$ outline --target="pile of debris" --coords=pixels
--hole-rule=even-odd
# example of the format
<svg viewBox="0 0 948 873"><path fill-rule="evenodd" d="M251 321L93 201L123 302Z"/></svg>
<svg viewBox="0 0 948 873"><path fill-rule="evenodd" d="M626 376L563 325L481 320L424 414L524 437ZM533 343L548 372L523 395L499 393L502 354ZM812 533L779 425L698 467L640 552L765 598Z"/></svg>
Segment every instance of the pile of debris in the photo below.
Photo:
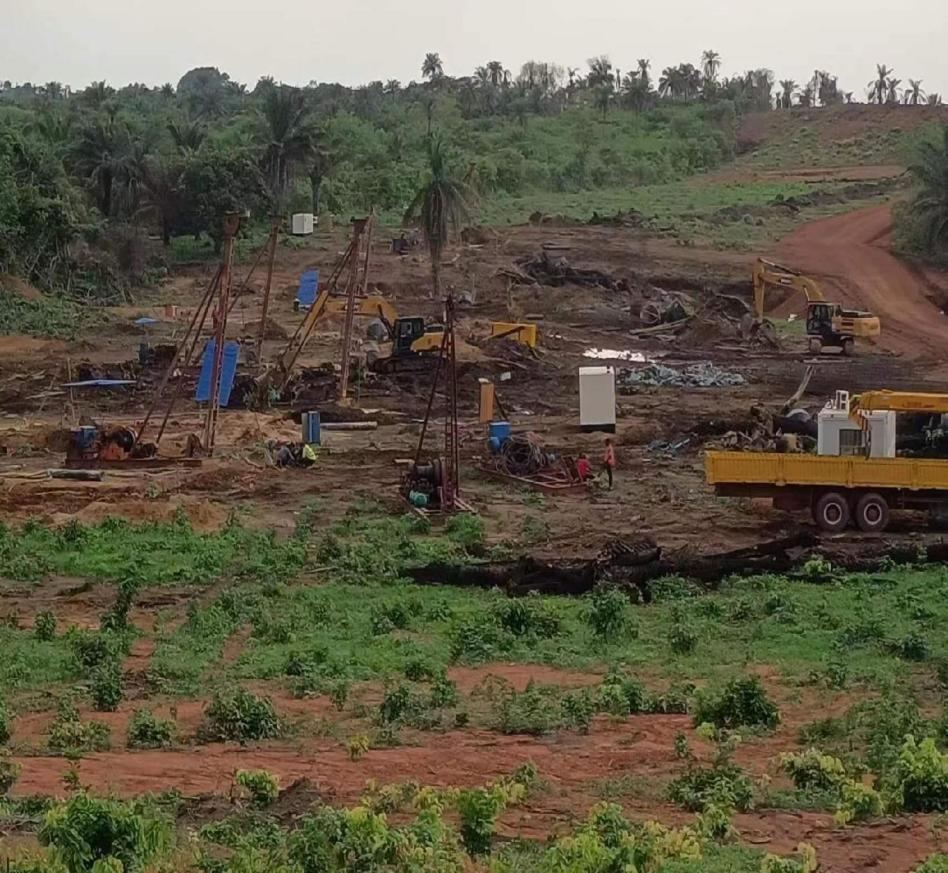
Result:
<svg viewBox="0 0 948 873"><path fill-rule="evenodd" d="M594 212L588 223L591 226L600 226L634 228L639 228L644 226L647 222L646 217L640 212L633 208L626 211L619 210L615 215L609 216L601 216L598 212Z"/></svg>
<svg viewBox="0 0 948 873"><path fill-rule="evenodd" d="M628 281L614 276L601 270L574 268L565 257L553 258L545 251L538 256L522 258L516 261L516 269L501 269L500 273L515 284L560 287L571 284L588 287L597 287L612 291L629 293L632 289Z"/></svg>
<svg viewBox="0 0 948 873"><path fill-rule="evenodd" d="M634 393L637 388L648 387L706 388L716 387L734 387L746 384L746 380L741 374L724 370L709 362L694 364L681 369L676 369L653 361L643 368L623 370L617 374L617 385L621 393Z"/></svg>

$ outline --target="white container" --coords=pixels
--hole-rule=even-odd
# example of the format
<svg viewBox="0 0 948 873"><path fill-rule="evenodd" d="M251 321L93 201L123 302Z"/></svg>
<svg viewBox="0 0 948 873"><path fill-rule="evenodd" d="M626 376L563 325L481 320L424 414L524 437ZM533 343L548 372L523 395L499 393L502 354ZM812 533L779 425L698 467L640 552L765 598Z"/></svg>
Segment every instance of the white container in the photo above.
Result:
<svg viewBox="0 0 948 873"><path fill-rule="evenodd" d="M880 411L862 414L868 421L868 430L864 431L850 417L848 411L829 406L820 412L818 420L818 454L822 456L866 456L868 446L868 456L874 458L896 458L896 413L892 411Z"/></svg>
<svg viewBox="0 0 948 873"><path fill-rule="evenodd" d="M616 429L616 402L615 369L611 367L587 367L579 369L580 407L580 423L583 430L588 432L599 431L614 433Z"/></svg>
<svg viewBox="0 0 948 873"><path fill-rule="evenodd" d="M300 236L311 235L314 230L314 215L311 213L299 213L293 215L291 220L292 234Z"/></svg>

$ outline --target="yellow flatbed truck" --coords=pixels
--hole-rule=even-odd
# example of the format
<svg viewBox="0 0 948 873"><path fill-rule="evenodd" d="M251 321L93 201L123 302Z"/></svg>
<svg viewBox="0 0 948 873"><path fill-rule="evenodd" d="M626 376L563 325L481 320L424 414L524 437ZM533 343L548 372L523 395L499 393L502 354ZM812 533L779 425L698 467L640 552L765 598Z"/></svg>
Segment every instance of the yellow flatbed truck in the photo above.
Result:
<svg viewBox="0 0 948 873"><path fill-rule="evenodd" d="M948 511L948 460L896 458L830 457L800 454L779 454L732 452L709 452L706 456L707 481L719 496L772 498L777 508L792 509L811 508L815 522L827 532L840 532L854 523L864 532L880 532L888 527L891 509L928 509L937 517Z"/></svg>
<svg viewBox="0 0 948 873"><path fill-rule="evenodd" d="M810 507L817 524L826 531L839 532L854 524L865 532L882 532L890 522L890 509L927 509L938 523L948 522L948 460L885 457L723 452L706 453L706 479L719 496L772 498L776 507L788 509ZM868 430L869 415L874 412L948 414L948 395L910 392L871 391L852 398L848 403L849 418L862 430Z"/></svg>

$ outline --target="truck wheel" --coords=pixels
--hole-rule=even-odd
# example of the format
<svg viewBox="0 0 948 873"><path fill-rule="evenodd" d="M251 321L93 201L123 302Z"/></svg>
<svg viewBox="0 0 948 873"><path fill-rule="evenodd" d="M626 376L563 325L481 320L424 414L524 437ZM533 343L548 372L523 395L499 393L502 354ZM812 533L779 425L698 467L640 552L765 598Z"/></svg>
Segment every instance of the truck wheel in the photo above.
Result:
<svg viewBox="0 0 948 873"><path fill-rule="evenodd" d="M814 505L813 511L814 519L822 530L832 533L838 533L843 531L849 526L851 519L851 513L848 501L844 495L837 492L829 492L820 496Z"/></svg>
<svg viewBox="0 0 948 873"><path fill-rule="evenodd" d="M875 533L884 531L888 526L890 518L890 512L888 504L884 497L876 493L869 493L862 496L857 503L855 515L856 522L861 531L868 533Z"/></svg>
<svg viewBox="0 0 948 873"><path fill-rule="evenodd" d="M809 343L809 350L810 354L817 355L822 353L823 349L823 342L818 338L810 338Z"/></svg>
<svg viewBox="0 0 948 873"><path fill-rule="evenodd" d="M842 352L843 356L848 357L853 357L855 349L855 345L854 340L850 338L843 341L842 346Z"/></svg>

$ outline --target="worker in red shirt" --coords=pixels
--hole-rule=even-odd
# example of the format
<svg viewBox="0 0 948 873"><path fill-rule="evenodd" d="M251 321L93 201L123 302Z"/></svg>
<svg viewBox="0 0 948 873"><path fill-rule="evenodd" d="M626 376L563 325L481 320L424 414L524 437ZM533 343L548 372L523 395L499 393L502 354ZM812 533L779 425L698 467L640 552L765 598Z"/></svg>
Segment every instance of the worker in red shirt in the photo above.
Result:
<svg viewBox="0 0 948 873"><path fill-rule="evenodd" d="M616 464L616 456L612 438L607 438L605 442L605 449L603 457L604 468L608 478L608 484L609 490L612 490L614 485L614 475Z"/></svg>
<svg viewBox="0 0 948 873"><path fill-rule="evenodd" d="M577 475L580 481L585 484L589 479L592 472L591 465L586 454L581 454L575 465Z"/></svg>

